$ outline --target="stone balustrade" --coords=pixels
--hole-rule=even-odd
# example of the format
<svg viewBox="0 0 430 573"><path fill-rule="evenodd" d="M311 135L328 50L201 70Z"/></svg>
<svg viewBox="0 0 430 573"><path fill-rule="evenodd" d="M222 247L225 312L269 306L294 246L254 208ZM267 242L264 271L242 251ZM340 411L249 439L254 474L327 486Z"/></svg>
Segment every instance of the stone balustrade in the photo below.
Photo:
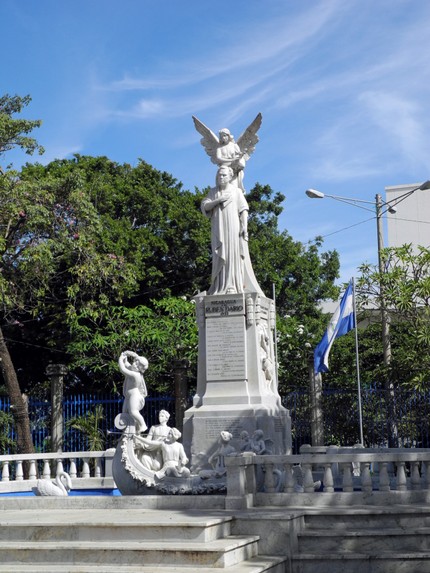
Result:
<svg viewBox="0 0 430 573"><path fill-rule="evenodd" d="M72 479L74 489L83 489L89 487L114 487L112 475L112 462L115 450L111 449L106 451L90 452L63 452L5 455L0 456L0 467L1 473L0 492L26 491L31 489L38 479L53 479L60 471L67 471Z"/></svg>
<svg viewBox="0 0 430 573"><path fill-rule="evenodd" d="M430 451L415 449L393 449L389 451L368 452L364 449L356 450L352 449L339 453L314 453L295 455L245 455L227 458L227 495L226 506L231 509L244 508L255 506L311 506L353 504L360 505L410 503L427 503L430 499Z"/></svg>

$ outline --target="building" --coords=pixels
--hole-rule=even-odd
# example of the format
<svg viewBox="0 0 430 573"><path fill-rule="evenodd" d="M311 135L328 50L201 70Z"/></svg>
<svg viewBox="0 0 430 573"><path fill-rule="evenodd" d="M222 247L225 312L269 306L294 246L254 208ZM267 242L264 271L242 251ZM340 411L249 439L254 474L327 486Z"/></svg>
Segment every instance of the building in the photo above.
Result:
<svg viewBox="0 0 430 573"><path fill-rule="evenodd" d="M408 196L408 192L419 187L421 183L414 184L391 186L385 187L386 197L386 202L395 207L396 213L392 214L387 212L387 221L388 239L386 245L389 247L397 247L411 243L416 246L430 247L430 190L418 190Z"/></svg>

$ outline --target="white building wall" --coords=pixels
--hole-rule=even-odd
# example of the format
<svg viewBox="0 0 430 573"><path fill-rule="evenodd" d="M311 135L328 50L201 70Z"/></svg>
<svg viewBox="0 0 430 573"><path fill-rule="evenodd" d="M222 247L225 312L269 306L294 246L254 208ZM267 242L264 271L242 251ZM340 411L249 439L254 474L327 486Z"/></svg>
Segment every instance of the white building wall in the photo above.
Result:
<svg viewBox="0 0 430 573"><path fill-rule="evenodd" d="M421 183L414 184L391 186L385 187L386 197L386 202L391 205L395 205L397 212L394 214L387 213L387 219L388 237L387 246L396 247L411 243L416 246L421 246L430 247L430 190L417 190L408 197L396 204L396 199L421 185Z"/></svg>

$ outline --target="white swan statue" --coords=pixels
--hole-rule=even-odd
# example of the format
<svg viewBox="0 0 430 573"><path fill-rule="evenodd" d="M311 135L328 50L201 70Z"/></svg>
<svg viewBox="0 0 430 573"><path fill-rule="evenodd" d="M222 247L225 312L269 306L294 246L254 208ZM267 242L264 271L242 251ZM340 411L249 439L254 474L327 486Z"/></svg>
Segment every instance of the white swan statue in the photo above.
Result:
<svg viewBox="0 0 430 573"><path fill-rule="evenodd" d="M41 479L37 481L36 487L33 488L33 492L38 496L68 496L68 492L72 489L72 483L69 474L63 471L58 473L54 481L46 479ZM63 482L64 479L65 485Z"/></svg>

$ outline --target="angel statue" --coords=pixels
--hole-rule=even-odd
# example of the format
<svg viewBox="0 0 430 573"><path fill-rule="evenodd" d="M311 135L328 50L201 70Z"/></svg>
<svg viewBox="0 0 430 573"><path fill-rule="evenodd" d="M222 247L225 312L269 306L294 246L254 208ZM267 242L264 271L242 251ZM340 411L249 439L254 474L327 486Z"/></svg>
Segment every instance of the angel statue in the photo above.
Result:
<svg viewBox="0 0 430 573"><path fill-rule="evenodd" d="M228 129L224 128L219 131L219 137L199 120L193 115L194 124L196 129L202 136L201 142L212 162L219 166L226 165L232 168L234 173L235 182L240 189L245 193L243 182L243 171L247 161L253 152L258 141L257 131L259 130L262 120L262 116L260 112L254 120L236 141Z"/></svg>

